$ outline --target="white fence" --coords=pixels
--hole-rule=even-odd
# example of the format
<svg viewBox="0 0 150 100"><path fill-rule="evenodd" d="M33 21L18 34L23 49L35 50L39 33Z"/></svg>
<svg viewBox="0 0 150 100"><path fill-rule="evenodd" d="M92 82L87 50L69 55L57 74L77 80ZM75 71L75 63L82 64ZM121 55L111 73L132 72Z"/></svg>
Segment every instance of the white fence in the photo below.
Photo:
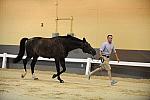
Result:
<svg viewBox="0 0 150 100"><path fill-rule="evenodd" d="M101 61L99 60L97 60L89 58L85 59L71 58L65 58L65 61L68 62L84 63L88 63L86 65L86 70L85 75L88 75L88 71L89 71L91 67L91 63L101 63ZM113 65L117 65L132 66L146 67L150 67L150 63L135 62L130 62L120 61L119 63L116 61L110 61L109 63ZM10 54L4 53L2 54L0 54L0 58L1 56L3 58L2 63L2 68L6 68L7 58L16 58L17 55ZM49 59L47 58L39 57L38 60L50 61L54 61L54 59L53 58ZM24 59L26 56L23 57L23 58Z"/></svg>

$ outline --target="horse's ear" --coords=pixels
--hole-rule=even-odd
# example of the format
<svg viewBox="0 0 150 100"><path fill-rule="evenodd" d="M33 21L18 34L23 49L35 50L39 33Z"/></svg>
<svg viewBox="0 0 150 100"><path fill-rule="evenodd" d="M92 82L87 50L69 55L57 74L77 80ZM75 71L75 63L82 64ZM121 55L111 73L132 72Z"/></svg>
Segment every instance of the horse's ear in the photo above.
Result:
<svg viewBox="0 0 150 100"><path fill-rule="evenodd" d="M86 42L86 40L87 39L83 38L83 42Z"/></svg>

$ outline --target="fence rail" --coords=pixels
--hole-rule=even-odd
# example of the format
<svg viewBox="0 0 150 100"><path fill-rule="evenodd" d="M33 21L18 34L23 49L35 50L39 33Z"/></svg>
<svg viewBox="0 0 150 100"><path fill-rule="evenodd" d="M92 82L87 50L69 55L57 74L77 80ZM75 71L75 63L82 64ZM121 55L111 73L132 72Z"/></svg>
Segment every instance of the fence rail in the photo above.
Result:
<svg viewBox="0 0 150 100"><path fill-rule="evenodd" d="M83 63L87 63L86 66L86 70L85 75L88 75L88 71L89 71L91 67L91 63L97 63L101 64L101 61L99 60L97 60L89 58L85 59L73 58L65 58L65 61L68 62ZM150 67L150 63L135 62L131 62L121 61L119 63L116 61L110 61L109 63L113 65L118 65L129 66L133 66L146 67ZM10 54L4 53L2 54L0 54L0 58L1 56L3 58L2 63L2 68L6 68L7 66L6 67L7 59L8 58L16 58L17 55ZM54 58L49 58L51 59L40 57L39 56L38 60L47 61L54 61ZM26 56L23 56L23 58L24 60Z"/></svg>

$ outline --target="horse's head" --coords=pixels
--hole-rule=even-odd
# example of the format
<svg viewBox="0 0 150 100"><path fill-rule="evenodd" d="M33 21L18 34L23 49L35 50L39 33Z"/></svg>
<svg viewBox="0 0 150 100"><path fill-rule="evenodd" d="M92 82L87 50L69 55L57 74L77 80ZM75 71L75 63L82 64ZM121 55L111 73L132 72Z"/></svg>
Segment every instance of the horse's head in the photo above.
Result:
<svg viewBox="0 0 150 100"><path fill-rule="evenodd" d="M90 44L87 42L85 38L83 38L82 50L85 54L86 53L93 55L93 56L96 55L96 50L95 52L94 48L92 48Z"/></svg>

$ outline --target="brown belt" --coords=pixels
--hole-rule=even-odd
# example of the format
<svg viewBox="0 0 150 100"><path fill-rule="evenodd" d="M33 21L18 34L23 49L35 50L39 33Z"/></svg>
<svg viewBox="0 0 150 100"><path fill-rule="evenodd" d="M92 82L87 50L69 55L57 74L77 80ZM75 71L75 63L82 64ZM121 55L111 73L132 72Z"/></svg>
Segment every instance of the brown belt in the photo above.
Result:
<svg viewBox="0 0 150 100"><path fill-rule="evenodd" d="M106 55L105 55L101 55L107 58L111 57Z"/></svg>

